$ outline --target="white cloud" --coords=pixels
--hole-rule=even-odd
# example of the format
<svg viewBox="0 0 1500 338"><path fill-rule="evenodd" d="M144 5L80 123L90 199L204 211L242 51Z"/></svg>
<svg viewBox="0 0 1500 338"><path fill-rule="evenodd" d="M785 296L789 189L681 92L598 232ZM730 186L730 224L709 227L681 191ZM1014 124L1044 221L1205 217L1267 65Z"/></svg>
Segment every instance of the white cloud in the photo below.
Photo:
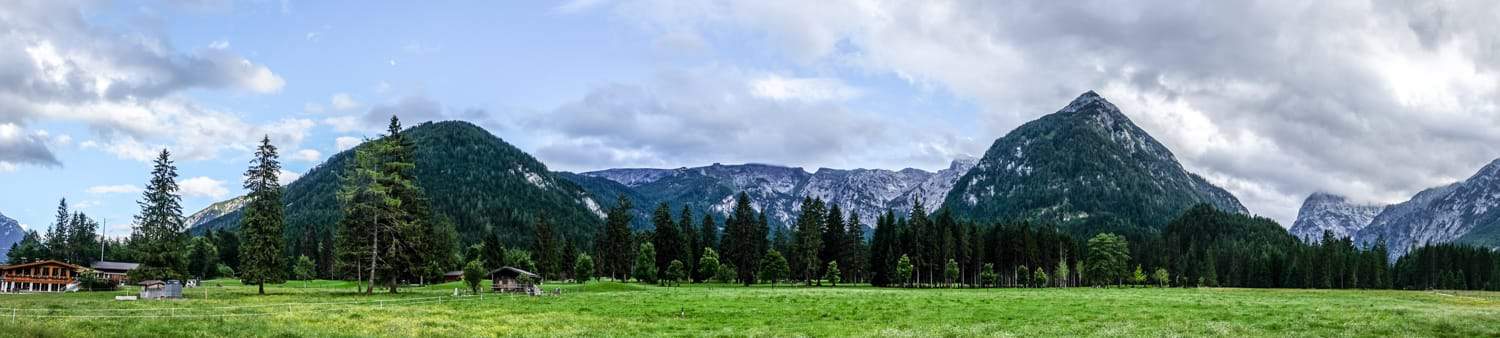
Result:
<svg viewBox="0 0 1500 338"><path fill-rule="evenodd" d="M245 131L262 132L261 127L244 122L236 114L203 107L179 94L192 89L221 89L258 94L277 93L286 82L268 68L232 52L225 41L214 42L210 47L183 51L173 50L168 38L157 36L155 31L130 30L134 26L96 26L84 15L97 9L93 2L49 1L7 7L5 19L0 21L0 44L11 48L0 49L0 67L7 75L0 78L0 124L24 128L28 122L81 123L100 136L94 144L124 158L141 159L139 149L146 144L167 146L191 159L213 159L221 149L246 149L239 144ZM41 165L61 165L54 158L40 157L45 147L14 148L15 141L0 145L0 161ZM30 154L28 163L5 158Z"/></svg>
<svg viewBox="0 0 1500 338"><path fill-rule="evenodd" d="M833 101L843 101L858 97L861 91L845 84L841 80L833 78L790 78L772 74L751 80L752 94L758 97L767 98L775 100Z"/></svg>
<svg viewBox="0 0 1500 338"><path fill-rule="evenodd" d="M104 194L127 193L136 193L141 191L141 189L135 185L124 184L120 185L93 186L88 188L85 191L91 194Z"/></svg>
<svg viewBox="0 0 1500 338"><path fill-rule="evenodd" d="M322 160L322 155L319 151L312 149L299 149L290 156L291 160L310 162L317 162Z"/></svg>
<svg viewBox="0 0 1500 338"><path fill-rule="evenodd" d="M199 176L184 180L179 183L180 191L184 196L193 197L207 197L215 199L223 199L229 192L224 181L212 179L208 177Z"/></svg>
<svg viewBox="0 0 1500 338"><path fill-rule="evenodd" d="M342 136L335 139L335 148L339 151L344 151L352 148L364 142L360 139L355 137Z"/></svg>
<svg viewBox="0 0 1500 338"><path fill-rule="evenodd" d="M278 172L278 183L283 186L287 186L301 177L301 174L296 172L290 171L284 169Z"/></svg>
<svg viewBox="0 0 1500 338"><path fill-rule="evenodd" d="M230 45L229 41L225 40L216 40L209 44L209 48L218 49L229 49Z"/></svg>
<svg viewBox="0 0 1500 338"><path fill-rule="evenodd" d="M331 106L337 110L347 110L357 108L362 105L349 94L345 93L337 93L330 98Z"/></svg>
<svg viewBox="0 0 1500 338"><path fill-rule="evenodd" d="M331 127L336 131L341 132L347 132L365 130L366 128L358 116L338 116L323 119L322 123Z"/></svg>

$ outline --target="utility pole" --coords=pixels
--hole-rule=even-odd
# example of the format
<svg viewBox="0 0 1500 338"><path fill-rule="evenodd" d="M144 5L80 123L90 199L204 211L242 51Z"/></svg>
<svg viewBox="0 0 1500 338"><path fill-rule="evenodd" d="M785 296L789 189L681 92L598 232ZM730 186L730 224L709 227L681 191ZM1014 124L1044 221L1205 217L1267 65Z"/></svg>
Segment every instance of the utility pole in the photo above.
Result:
<svg viewBox="0 0 1500 338"><path fill-rule="evenodd" d="M100 227L100 257L99 261L104 261L105 251L105 243L107 239L105 234L107 233L107 225L108 223L107 218L104 218L102 223Z"/></svg>

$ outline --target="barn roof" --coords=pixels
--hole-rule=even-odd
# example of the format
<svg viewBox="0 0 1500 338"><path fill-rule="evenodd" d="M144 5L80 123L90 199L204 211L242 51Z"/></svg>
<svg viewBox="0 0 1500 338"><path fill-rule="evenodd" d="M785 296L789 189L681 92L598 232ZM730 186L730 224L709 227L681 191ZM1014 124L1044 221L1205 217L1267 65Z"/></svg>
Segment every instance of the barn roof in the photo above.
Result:
<svg viewBox="0 0 1500 338"><path fill-rule="evenodd" d="M494 276L498 274L502 276L509 277L515 277L519 276L524 275L532 277L538 277L538 275L534 273L513 267L507 266L494 270L489 273L490 276Z"/></svg>
<svg viewBox="0 0 1500 338"><path fill-rule="evenodd" d="M98 270L111 270L128 271L136 269L140 265L139 263L121 262L102 261L98 261L91 264L91 268Z"/></svg>

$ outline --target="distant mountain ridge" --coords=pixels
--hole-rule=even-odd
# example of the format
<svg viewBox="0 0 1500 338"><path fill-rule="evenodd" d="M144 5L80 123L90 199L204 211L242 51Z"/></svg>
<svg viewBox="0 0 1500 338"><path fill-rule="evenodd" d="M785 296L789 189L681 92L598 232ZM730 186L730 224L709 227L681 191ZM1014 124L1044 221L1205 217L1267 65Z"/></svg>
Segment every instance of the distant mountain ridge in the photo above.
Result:
<svg viewBox="0 0 1500 338"><path fill-rule="evenodd" d="M1327 193L1319 192L1310 195L1299 209L1298 216L1289 230L1292 235L1307 242L1315 242L1321 240L1325 231L1331 232L1334 238L1347 238L1353 236L1370 224L1373 219L1385 209L1386 205L1364 204L1350 202L1343 196Z"/></svg>
<svg viewBox="0 0 1500 338"><path fill-rule="evenodd" d="M921 198L930 210L941 206L941 198L956 180L977 161L971 157L962 157L951 162L947 168L933 172L910 168L899 170L873 169L836 169L822 168L810 173L801 168L762 164L727 165L717 164L702 167L669 169L631 168L611 169L563 175L592 193L595 199L613 206L615 196L623 194L632 199L637 211L636 228L650 228L648 214L662 201L672 205L674 214L686 205L701 217L703 212L712 212L721 218L732 210L735 194L744 190L751 198L753 207L765 213L772 224L783 225L791 223L800 211L803 197L819 198L840 206L844 212L856 212L865 226L873 227L875 218L889 209L899 212L911 209L912 198Z"/></svg>
<svg viewBox="0 0 1500 338"><path fill-rule="evenodd" d="M13 245L21 241L25 234L25 229L22 228L17 221L0 213L0 264L6 261L8 253Z"/></svg>
<svg viewBox="0 0 1500 338"><path fill-rule="evenodd" d="M1148 236L1192 206L1203 202L1224 211L1245 214L1249 211L1229 192L1186 170L1169 150L1136 125L1115 106L1093 91L1081 95L1058 111L1021 125L996 141L972 169L965 174L946 195L944 205L958 217L981 221L1028 220L1061 225L1079 234L1109 231L1134 236Z"/></svg>
<svg viewBox="0 0 1500 338"><path fill-rule="evenodd" d="M1465 180L1448 185L1427 189L1417 194L1410 200L1387 207L1371 221L1369 225L1356 234L1355 240L1364 245L1371 245L1382 239L1386 241L1392 257L1404 256L1412 248L1430 244L1456 242L1500 249L1500 199L1500 158L1493 161Z"/></svg>

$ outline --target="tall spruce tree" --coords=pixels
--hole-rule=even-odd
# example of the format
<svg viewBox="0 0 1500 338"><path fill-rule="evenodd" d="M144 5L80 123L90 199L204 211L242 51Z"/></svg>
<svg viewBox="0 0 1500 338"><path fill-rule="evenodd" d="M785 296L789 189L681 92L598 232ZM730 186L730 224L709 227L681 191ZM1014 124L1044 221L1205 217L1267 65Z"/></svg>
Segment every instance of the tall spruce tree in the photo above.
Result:
<svg viewBox="0 0 1500 338"><path fill-rule="evenodd" d="M804 198L799 216L796 223L793 248L789 262L793 273L802 279L806 285L812 285L818 278L821 267L819 254L822 247L823 225L825 218L825 203L820 199Z"/></svg>
<svg viewBox="0 0 1500 338"><path fill-rule="evenodd" d="M819 275L827 275L826 266L831 262L845 261L848 248L847 231L842 210L837 203L827 203L828 207L823 224L821 239L822 244L819 253L819 261L818 267L823 270ZM839 266L848 267L846 262Z"/></svg>
<svg viewBox="0 0 1500 338"><path fill-rule="evenodd" d="M257 285L258 294L265 295L265 283L284 283L286 268L284 253L284 216L282 197L283 188L279 184L278 176L281 169L276 148L266 135L261 142L245 174L244 188L249 192L250 201L246 207L240 228L243 244L240 249L241 260L240 277L245 283Z"/></svg>
<svg viewBox="0 0 1500 338"><path fill-rule="evenodd" d="M164 148L154 161L151 177L138 204L142 210L135 218L136 227L132 235L132 246L136 249L141 265L129 275L136 280L165 279L182 279L187 276L185 257L182 250L187 247L187 240L178 191L176 168L170 158L170 153Z"/></svg>
<svg viewBox="0 0 1500 338"><path fill-rule="evenodd" d="M666 269L670 266L670 262L674 260L681 260L685 253L683 249L683 240L680 229L674 222L669 205L663 201L655 210L652 219L655 229L655 233L652 239L655 249L655 258L656 276L666 276Z"/></svg>
<svg viewBox="0 0 1500 338"><path fill-rule="evenodd" d="M538 216L533 229L533 243L532 250L537 262L538 272L548 279L558 279L561 272L561 253L559 244L555 234L552 223L544 216Z"/></svg>
<svg viewBox="0 0 1500 338"><path fill-rule="evenodd" d="M606 216L606 224L598 238L598 243L595 247L601 262L603 272L611 278L622 281L628 279L630 272L632 252L635 248L629 226L632 220L632 205L630 199L622 194L618 198L614 206L610 208Z"/></svg>
<svg viewBox="0 0 1500 338"><path fill-rule="evenodd" d="M67 206L66 199L62 199L59 203L55 220L53 224L47 229L45 241L45 246L48 252L47 259L51 259L63 261L69 261L68 241L69 227L72 222L72 216L69 212Z"/></svg>
<svg viewBox="0 0 1500 338"><path fill-rule="evenodd" d="M725 230L721 245L724 257L737 271L737 280L747 286L754 283L766 248L766 228L757 219L756 211L752 208L750 200L746 193L742 192L737 195L735 207L726 223Z"/></svg>
<svg viewBox="0 0 1500 338"><path fill-rule="evenodd" d="M683 278L692 280L692 272L696 271L696 264L702 253L701 247L698 241L698 237L692 212L688 206L684 205L680 212L680 217L677 225L681 228L680 239L683 248L682 255L679 259L683 262L686 274Z"/></svg>

